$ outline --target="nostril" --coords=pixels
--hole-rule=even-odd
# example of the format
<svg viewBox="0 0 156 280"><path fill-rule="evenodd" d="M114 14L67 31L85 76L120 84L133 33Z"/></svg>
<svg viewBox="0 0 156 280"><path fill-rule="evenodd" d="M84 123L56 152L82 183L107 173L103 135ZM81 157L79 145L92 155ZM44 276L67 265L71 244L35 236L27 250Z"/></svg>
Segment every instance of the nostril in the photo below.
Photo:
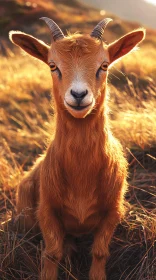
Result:
<svg viewBox="0 0 156 280"><path fill-rule="evenodd" d="M76 97L75 93L72 89L70 92L73 97Z"/></svg>
<svg viewBox="0 0 156 280"><path fill-rule="evenodd" d="M72 90L71 89L71 94L75 99L79 98L78 93Z"/></svg>
<svg viewBox="0 0 156 280"><path fill-rule="evenodd" d="M80 94L80 97L83 98L88 94L88 90L85 91Z"/></svg>

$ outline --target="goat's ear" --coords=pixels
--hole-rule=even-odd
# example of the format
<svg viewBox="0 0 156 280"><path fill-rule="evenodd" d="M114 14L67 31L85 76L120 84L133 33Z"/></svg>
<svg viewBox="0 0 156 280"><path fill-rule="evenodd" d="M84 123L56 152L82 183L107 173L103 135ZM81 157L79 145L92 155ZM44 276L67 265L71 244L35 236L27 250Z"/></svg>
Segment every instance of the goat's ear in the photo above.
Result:
<svg viewBox="0 0 156 280"><path fill-rule="evenodd" d="M135 48L145 37L145 31L144 29L140 29L133 32L129 33L122 37L118 40L114 42L108 46L108 50L110 59L110 63L111 63L125 55Z"/></svg>
<svg viewBox="0 0 156 280"><path fill-rule="evenodd" d="M19 31L12 31L10 32L9 33L9 37L12 42L16 45L17 45L21 48L26 52L31 55L41 60L46 63L48 63L48 51L49 47L43 41L39 40L32 36L21 32Z"/></svg>

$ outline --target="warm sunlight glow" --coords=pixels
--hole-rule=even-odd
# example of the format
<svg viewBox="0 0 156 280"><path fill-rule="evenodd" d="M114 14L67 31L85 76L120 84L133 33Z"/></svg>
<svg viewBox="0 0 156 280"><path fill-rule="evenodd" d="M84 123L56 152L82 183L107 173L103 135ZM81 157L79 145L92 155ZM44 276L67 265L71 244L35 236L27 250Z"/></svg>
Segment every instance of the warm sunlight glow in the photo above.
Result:
<svg viewBox="0 0 156 280"><path fill-rule="evenodd" d="M156 5L156 0L145 0L145 1L150 3L154 5Z"/></svg>

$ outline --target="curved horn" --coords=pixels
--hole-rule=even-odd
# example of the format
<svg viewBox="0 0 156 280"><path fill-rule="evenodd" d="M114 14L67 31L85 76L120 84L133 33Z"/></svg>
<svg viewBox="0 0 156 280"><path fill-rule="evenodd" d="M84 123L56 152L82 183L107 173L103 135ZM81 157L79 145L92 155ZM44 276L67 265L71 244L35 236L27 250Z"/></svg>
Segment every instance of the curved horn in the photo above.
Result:
<svg viewBox="0 0 156 280"><path fill-rule="evenodd" d="M107 18L99 22L93 30L91 34L91 37L94 37L101 40L102 38L102 36L107 25L111 20L112 22L112 19L111 18Z"/></svg>
<svg viewBox="0 0 156 280"><path fill-rule="evenodd" d="M42 20L46 22L46 23L49 27L50 28L53 40L54 41L59 40L57 39L61 39L65 37L62 31L56 23L51 19L46 17L41 17L43 18L39 18Z"/></svg>

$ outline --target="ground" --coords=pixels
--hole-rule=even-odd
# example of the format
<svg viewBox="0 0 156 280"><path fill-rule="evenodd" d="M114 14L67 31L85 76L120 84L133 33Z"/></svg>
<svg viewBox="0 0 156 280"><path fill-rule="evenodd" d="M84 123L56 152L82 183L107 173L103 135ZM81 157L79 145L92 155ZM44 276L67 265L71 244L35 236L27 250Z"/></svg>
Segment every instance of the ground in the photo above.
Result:
<svg viewBox="0 0 156 280"><path fill-rule="evenodd" d="M48 29L42 23L38 23L34 15L42 14L43 10L55 11L55 18L64 30L69 29L74 33L77 29L86 32L90 32L93 26L101 19L98 10L86 9L76 1L66 1L66 5L63 1L46 1L46 5L40 0L37 9L26 6L25 1L11 1L20 8L16 13L2 16L6 21L10 15L9 28L5 21L0 20L0 28L4 30L0 43L2 53L0 57L0 156L0 220L1 224L0 235L0 279L31 279L36 280L41 267L40 261L44 244L40 235L34 239L27 234L23 235L17 234L11 222L16 213L15 198L16 188L24 173L29 170L36 158L44 151L53 132L53 109L51 93L51 80L49 69L42 63L22 53L10 44L5 33L12 27L17 29L16 22L14 18L17 13L17 23L20 30L25 31L49 41ZM155 260L156 252L154 246L156 234L156 214L155 210L156 198L156 124L155 120L156 112L156 96L155 92L156 72L155 62L156 58L156 37L155 31L148 29L145 42L140 45L140 49L132 53L116 64L109 73L110 109L111 126L114 134L122 143L129 162L129 190L126 195L127 207L126 217L118 227L115 233L110 246L110 256L107 266L108 280L154 280L156 273ZM81 270L80 279L86 279L90 258L88 253L91 243L91 238L84 237L80 240L76 240L79 250L78 257L73 259L75 275ZM138 24L124 22L112 15L114 22L106 29L105 38L109 42L138 27ZM65 263L60 265L64 275L66 270L70 271L70 263L67 258ZM31 14L30 23L30 30L23 22L23 13L27 19ZM4 225L9 220L8 229L4 229ZM64 25L68 17L69 23ZM75 17L70 16L74 11ZM26 9L30 9L27 15Z"/></svg>

